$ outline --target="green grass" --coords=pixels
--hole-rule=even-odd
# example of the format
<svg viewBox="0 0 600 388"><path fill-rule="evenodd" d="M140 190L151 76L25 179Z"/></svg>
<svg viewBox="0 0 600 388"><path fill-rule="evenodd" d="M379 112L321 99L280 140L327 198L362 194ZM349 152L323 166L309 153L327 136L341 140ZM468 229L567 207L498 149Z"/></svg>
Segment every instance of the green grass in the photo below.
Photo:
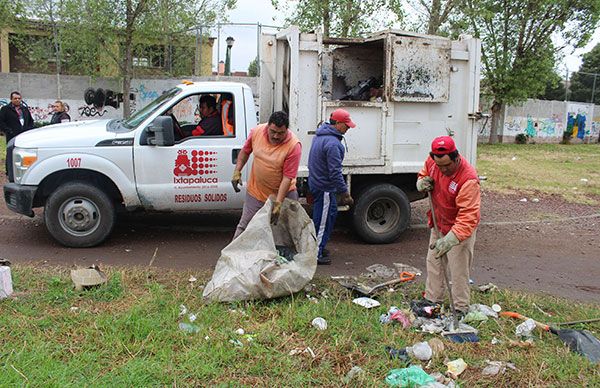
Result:
<svg viewBox="0 0 600 388"><path fill-rule="evenodd" d="M358 364L365 372L363 376L352 382L352 386L382 386L389 370L403 366L397 361L388 359L384 351L385 344L398 348L434 337L394 325L380 325L379 315L392 305L406 307L408 301L419 296L421 289L418 285L405 285L399 292L383 294L378 298L383 306L368 311L352 303L350 294L333 282L316 280L317 288L310 293L319 299L318 303L310 302L302 292L290 297L275 300L224 304L205 304L201 299L201 291L187 282L190 273L137 269L107 268L109 283L99 288L80 292L73 290L66 268L39 268L18 265L12 268L17 297L0 302L0 386L163 386L231 386L340 386L351 367ZM568 351L554 335L537 332L534 349L511 347L509 340L514 338L514 328L519 322L501 318L480 325L481 342L476 344L454 344L445 340L445 355L434 360L428 372L445 372L444 359L463 358L470 366L457 381L463 386L568 386L576 381L579 386L599 386L600 378L599 369L580 356ZM552 322L600 317L599 306L582 304L547 296L534 296L508 291L500 291L492 294L473 293L474 302L502 305L504 309L517 311L542 321L548 320L533 304L552 314ZM497 377L485 377L480 374L486 359L514 362L518 369ZM188 334L178 329L180 303L198 315L199 334ZM329 328L319 332L309 324L317 315L326 318ZM307 355L288 355L293 348L309 346L317 356L313 358ZM238 327L253 335L253 342L234 332ZM586 326L598 336L600 324ZM230 343L232 339L240 340L244 347L236 347ZM490 343L493 336L503 341L495 346ZM321 296L324 289L328 298Z"/></svg>
<svg viewBox="0 0 600 388"><path fill-rule="evenodd" d="M499 144L495 145L481 144L478 147L477 169L479 174L487 176L487 180L482 182L482 188L502 193L545 194L554 194L562 196L566 201L588 204L600 204L600 144L565 145L557 144L529 144L525 145L511 144ZM581 180L586 178L587 182Z"/></svg>

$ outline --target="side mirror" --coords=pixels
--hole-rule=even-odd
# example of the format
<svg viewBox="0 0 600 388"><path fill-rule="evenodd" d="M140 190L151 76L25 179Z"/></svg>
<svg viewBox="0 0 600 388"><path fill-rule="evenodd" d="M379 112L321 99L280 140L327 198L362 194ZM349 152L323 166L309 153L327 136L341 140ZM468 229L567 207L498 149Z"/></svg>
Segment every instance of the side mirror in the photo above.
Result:
<svg viewBox="0 0 600 388"><path fill-rule="evenodd" d="M151 125L146 128L147 136L147 144L151 145L162 146L173 146L175 142L174 137L173 121L171 117L165 116L160 116L153 120Z"/></svg>

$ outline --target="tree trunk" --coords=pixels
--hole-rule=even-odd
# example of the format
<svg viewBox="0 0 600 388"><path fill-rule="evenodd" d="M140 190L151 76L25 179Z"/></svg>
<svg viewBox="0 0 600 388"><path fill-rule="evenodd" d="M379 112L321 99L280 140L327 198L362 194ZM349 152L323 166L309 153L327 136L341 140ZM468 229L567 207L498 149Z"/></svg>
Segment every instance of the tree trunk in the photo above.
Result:
<svg viewBox="0 0 600 388"><path fill-rule="evenodd" d="M502 103L495 100L494 101L491 108L492 113L491 122L490 133L489 144L496 144L498 141L498 125L500 117L500 114L502 110Z"/></svg>
<svg viewBox="0 0 600 388"><path fill-rule="evenodd" d="M433 0L431 6L430 15L428 23L428 29L427 33L431 35L436 35L440 26L441 4L441 0Z"/></svg>
<svg viewBox="0 0 600 388"><path fill-rule="evenodd" d="M322 12L322 17L324 29L323 34L324 37L329 37L330 35L330 26L331 20L330 9L330 5L329 0L325 0L323 3Z"/></svg>

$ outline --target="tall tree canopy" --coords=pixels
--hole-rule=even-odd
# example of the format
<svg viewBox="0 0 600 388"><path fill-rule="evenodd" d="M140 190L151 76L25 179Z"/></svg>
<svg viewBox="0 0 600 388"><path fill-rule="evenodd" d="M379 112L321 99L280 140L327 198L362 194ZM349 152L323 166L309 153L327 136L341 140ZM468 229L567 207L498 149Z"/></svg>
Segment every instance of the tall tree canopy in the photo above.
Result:
<svg viewBox="0 0 600 388"><path fill-rule="evenodd" d="M490 142L495 143L497 139L497 124L502 105L518 102L542 92L553 73L555 62L555 56L559 49L552 42L553 36L559 36L565 43L580 47L588 41L597 24L600 10L600 0L466 0L463 10L472 30L482 41L482 84L493 98Z"/></svg>
<svg viewBox="0 0 600 388"><path fill-rule="evenodd" d="M570 99L574 101L587 102L593 102L596 104L600 104L600 44L594 47L591 51L583 55L582 64L578 72L573 73L570 86Z"/></svg>
<svg viewBox="0 0 600 388"><path fill-rule="evenodd" d="M324 36L350 37L358 36L366 32L370 32L390 25L402 16L399 0L271 0L274 7L283 11L286 15L285 23L299 26L302 31L312 31L322 26Z"/></svg>

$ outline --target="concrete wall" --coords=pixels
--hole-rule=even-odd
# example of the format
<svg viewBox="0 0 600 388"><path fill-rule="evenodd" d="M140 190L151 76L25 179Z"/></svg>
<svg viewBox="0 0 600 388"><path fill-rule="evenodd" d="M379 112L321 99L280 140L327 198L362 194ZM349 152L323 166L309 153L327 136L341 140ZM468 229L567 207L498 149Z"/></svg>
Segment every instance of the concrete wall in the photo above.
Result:
<svg viewBox="0 0 600 388"><path fill-rule="evenodd" d="M537 100L530 99L520 105L506 106L499 122L499 134L504 142L514 142L516 136L521 133L529 135L536 142L558 143L562 140L564 131L568 130L573 133L572 142L594 142L598 141L600 126L600 107L592 104L573 102ZM479 141L488 142L491 123L491 119L483 123L479 133Z"/></svg>
<svg viewBox="0 0 600 388"><path fill-rule="evenodd" d="M29 107L36 122L49 122L52 115L51 104L58 99L64 101L68 106L68 112L74 121L104 118L122 118L122 102L117 101L122 97L120 80L112 78L97 78L78 76L61 76L40 74L18 73L0 73L0 106L8 104L11 91L18 91L23 95L23 100ZM134 79L131 84L132 104L132 110L138 110L142 108L165 91L180 83L181 79ZM185 78L194 81L216 81L239 82L245 83L252 88L255 98L258 93L258 79L253 77L238 77L210 76L208 77L191 77ZM86 102L84 94L90 87L95 93L87 97L109 96L112 92L113 98L107 98L100 108ZM97 89L102 89L99 95Z"/></svg>

